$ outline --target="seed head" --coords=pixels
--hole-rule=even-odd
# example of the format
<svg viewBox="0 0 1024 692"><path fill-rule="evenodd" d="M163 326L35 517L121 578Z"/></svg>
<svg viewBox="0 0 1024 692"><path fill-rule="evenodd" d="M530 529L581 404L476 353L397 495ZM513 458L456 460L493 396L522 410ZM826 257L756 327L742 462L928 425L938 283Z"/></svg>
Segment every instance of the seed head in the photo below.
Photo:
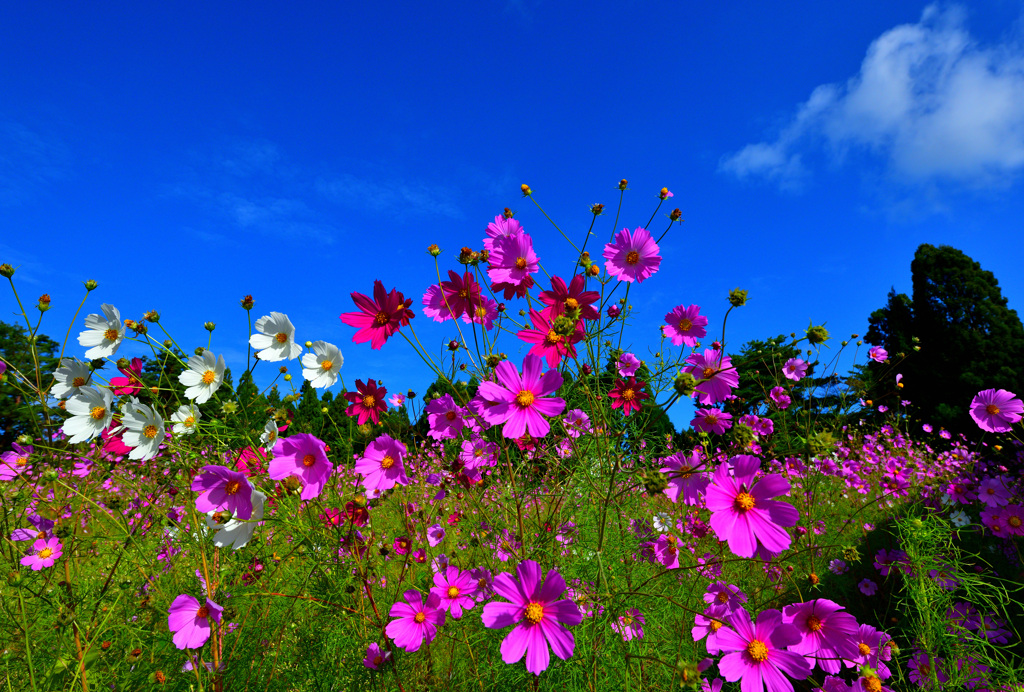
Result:
<svg viewBox="0 0 1024 692"><path fill-rule="evenodd" d="M747 300L748 292L739 288L735 288L729 292L728 300L732 306L737 307L744 306Z"/></svg>

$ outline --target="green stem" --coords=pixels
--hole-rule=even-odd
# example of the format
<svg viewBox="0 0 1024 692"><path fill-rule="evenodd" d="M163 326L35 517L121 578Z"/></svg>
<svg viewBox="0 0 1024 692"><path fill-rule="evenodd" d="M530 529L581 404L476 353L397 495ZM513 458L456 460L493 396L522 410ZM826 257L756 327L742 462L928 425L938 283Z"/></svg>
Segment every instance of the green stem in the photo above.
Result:
<svg viewBox="0 0 1024 692"><path fill-rule="evenodd" d="M29 639L26 615L21 591L19 588L18 593L19 606L22 618L22 625L25 638L26 653L29 671L31 687L33 691L37 690L35 680L34 669L31 652L31 645Z"/></svg>

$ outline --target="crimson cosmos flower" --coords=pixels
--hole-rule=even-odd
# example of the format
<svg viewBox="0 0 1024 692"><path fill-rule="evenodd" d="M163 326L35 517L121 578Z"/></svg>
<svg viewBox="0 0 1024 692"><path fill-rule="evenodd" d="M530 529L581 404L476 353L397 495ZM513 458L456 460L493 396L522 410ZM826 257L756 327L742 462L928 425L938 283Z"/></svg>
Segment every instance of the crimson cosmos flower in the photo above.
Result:
<svg viewBox="0 0 1024 692"><path fill-rule="evenodd" d="M374 300L363 294L356 292L350 294L359 311L344 313L339 318L347 325L359 328L352 340L356 343L371 341L371 348L378 351L390 336L397 332L400 327L409 324L409 320L415 316L409 308L413 299L405 299L402 293L394 289L386 293L382 281L376 280L374 284Z"/></svg>
<svg viewBox="0 0 1024 692"><path fill-rule="evenodd" d="M357 392L346 392L345 397L351 404L346 410L346 414L350 416L358 416L357 424L362 425L372 418L373 424L379 424L379 414L387 410L387 404L385 398L387 391L385 387L378 387L375 379L369 379L366 384L356 379Z"/></svg>
<svg viewBox="0 0 1024 692"><path fill-rule="evenodd" d="M628 416L634 411L640 411L641 407L641 401L650 397L649 395L641 391L645 384L637 381L635 377L631 376L627 381L617 380L614 388L609 392L609 396L613 399L612 407L613 409L621 407L624 415Z"/></svg>

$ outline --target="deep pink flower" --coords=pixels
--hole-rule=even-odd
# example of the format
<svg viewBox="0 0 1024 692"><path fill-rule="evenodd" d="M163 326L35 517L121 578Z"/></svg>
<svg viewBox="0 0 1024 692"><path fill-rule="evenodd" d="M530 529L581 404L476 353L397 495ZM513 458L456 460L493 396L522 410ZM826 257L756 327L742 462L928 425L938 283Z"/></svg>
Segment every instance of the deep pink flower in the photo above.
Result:
<svg viewBox="0 0 1024 692"><path fill-rule="evenodd" d="M933 672L941 684L949 680L942 670L944 660L938 657L934 658L925 651L916 651L907 664L909 671L909 678L911 682L923 688L930 688L933 684Z"/></svg>
<svg viewBox="0 0 1024 692"><path fill-rule="evenodd" d="M381 666L386 664L391 659L391 652L382 650L375 641L368 646L363 662L365 667L375 670L379 670Z"/></svg>
<svg viewBox="0 0 1024 692"><path fill-rule="evenodd" d="M609 393L609 396L613 401L611 406L613 410L617 408L621 408L624 415L628 416L634 411L640 412L642 401L649 398L648 394L642 391L646 383L637 381L636 378L631 376L627 381L617 380L615 386Z"/></svg>
<svg viewBox="0 0 1024 692"><path fill-rule="evenodd" d="M409 481L404 470L403 459L407 451L406 445L385 434L378 437L366 447L363 458L356 462L354 470L364 477L364 485L368 491L381 491L393 488L396 484L408 485Z"/></svg>
<svg viewBox="0 0 1024 692"><path fill-rule="evenodd" d="M742 692L792 692L793 685L785 676L800 680L810 676L811 668L802 656L785 649L800 641L800 635L792 625L782 624L782 614L777 610L765 610L759 614L755 624L745 609L739 607L730 617L729 625L719 629L717 633L717 643L721 652L727 652L719 661L719 671L728 682L741 681Z"/></svg>
<svg viewBox="0 0 1024 692"><path fill-rule="evenodd" d="M614 242L606 244L603 255L606 260L605 267L610 276L616 276L622 281L641 283L658 271L662 257L659 254L659 247L645 228L637 228L632 233L624 228L615 235Z"/></svg>
<svg viewBox="0 0 1024 692"><path fill-rule="evenodd" d="M621 635L624 641L628 642L635 638L642 639L644 635L643 628L645 621L643 614L637 608L632 608L627 610L624 614L612 622L611 626L613 630Z"/></svg>
<svg viewBox="0 0 1024 692"><path fill-rule="evenodd" d="M516 663L526 655L526 670L539 676L548 666L550 661L549 646L560 659L567 660L572 656L574 649L574 637L564 626L578 625L582 620L580 609L571 599L558 599L566 590L565 580L553 568L541 582L542 573L538 563L525 559L516 568L518 580L507 573L501 573L494 578L493 587L496 594L506 599L511 603L493 602L484 605L482 617L485 626L494 629L515 625L503 641L501 647L502 658L506 664Z"/></svg>
<svg viewBox="0 0 1024 692"><path fill-rule="evenodd" d="M346 414L350 416L358 416L357 425L364 425L368 420L372 420L374 424L379 424L380 420L379 415L388 409L385 398L388 390L383 387L378 387L375 379L369 379L366 384L357 378L356 383L358 392L347 392L344 396L351 404L346 410Z"/></svg>
<svg viewBox="0 0 1024 692"><path fill-rule="evenodd" d="M354 292L350 295L360 311L344 313L339 317L345 324L359 328L352 341L359 344L370 340L372 349L379 350L387 340L403 326L408 325L410 319L416 315L409 309L413 299L405 299L402 293L393 289L387 294L381 281L374 281L374 300L363 294Z"/></svg>
<svg viewBox="0 0 1024 692"><path fill-rule="evenodd" d="M199 601L190 595L182 594L175 598L169 609L168 627L170 631L175 633L172 640L176 647L180 649L201 648L209 638L211 629L209 622L211 619L220 624L223 608L211 600L206 598L205 604L200 605Z"/></svg>
<svg viewBox="0 0 1024 692"><path fill-rule="evenodd" d="M111 378L109 383L113 389L113 393L118 396L123 395L133 396L139 392L143 387L143 383L141 379L143 362L138 358L132 358L129 363L121 364L128 359L119 361L117 366L119 370L126 377L119 377Z"/></svg>
<svg viewBox="0 0 1024 692"><path fill-rule="evenodd" d="M435 586L431 590L431 594L436 594L440 600L440 607L450 612L454 619L460 619L464 609L471 609L476 603L474 596L477 590L477 581L471 576L469 571L461 572L457 567L449 565L443 572L436 573L433 579Z"/></svg>
<svg viewBox="0 0 1024 692"><path fill-rule="evenodd" d="M425 409L428 419L429 426L428 435L433 438L439 440L456 438L460 435L462 430L467 424L463 418L464 410L456 404L453 398L449 393L444 395L429 402Z"/></svg>
<svg viewBox="0 0 1024 692"><path fill-rule="evenodd" d="M618 374L623 377L633 377L642 363L633 353L627 352L620 355L616 364Z"/></svg>
<svg viewBox="0 0 1024 692"><path fill-rule="evenodd" d="M658 470L668 476L668 485L663 492L675 503L679 502L681 497L684 504L696 507L700 497L704 492L709 482L704 473L695 469L703 468L704 464L699 450L695 450L689 454L681 452L661 460L663 466Z"/></svg>
<svg viewBox="0 0 1024 692"><path fill-rule="evenodd" d="M455 271L449 270L450 280L441 282L444 302L449 311L451 316L457 318L464 315L473 315L480 302L481 294L481 287L476 281L474 275L468 271L461 278Z"/></svg>
<svg viewBox="0 0 1024 692"><path fill-rule="evenodd" d="M717 640L717 634L725 624L733 609L721 603L713 603L701 614L695 615L695 625L691 630L692 637L695 642L707 637L705 645L708 653L714 656L720 653Z"/></svg>
<svg viewBox="0 0 1024 692"><path fill-rule="evenodd" d="M732 427L732 415L726 412L712 408L706 409L698 409L694 417L691 421L691 425L697 432L710 432L716 434L722 434L728 429Z"/></svg>
<svg viewBox="0 0 1024 692"><path fill-rule="evenodd" d="M987 389L980 392L973 399L970 406L970 415L981 429L990 432L1008 432L1012 429L1012 425L1020 421L1024 410L1024 403L1012 393L1006 390Z"/></svg>
<svg viewBox="0 0 1024 692"><path fill-rule="evenodd" d="M888 353L883 347L875 346L869 349L868 355L874 362L883 363L888 359Z"/></svg>
<svg viewBox="0 0 1024 692"><path fill-rule="evenodd" d="M62 556L62 545L56 536L45 539L38 539L34 541L32 548L33 552L21 558L20 564L30 567L34 571L36 571L53 566L57 559Z"/></svg>
<svg viewBox="0 0 1024 692"><path fill-rule="evenodd" d="M791 403L791 397L786 392L785 388L781 386L776 386L771 389L769 393L770 398L780 410L785 410Z"/></svg>
<svg viewBox="0 0 1024 692"><path fill-rule="evenodd" d="M771 498L789 493L791 486L780 474L768 474L755 483L754 479L760 467L760 460L755 456L739 455L731 458L735 473L730 475L728 465L724 463L719 466L705 492L706 507L712 512L710 523L720 541L727 541L732 552L741 557L753 557L758 550L758 545L773 553L781 552L790 546L792 539L784 527L796 525L800 513L791 505Z"/></svg>
<svg viewBox="0 0 1024 692"><path fill-rule="evenodd" d="M422 298L423 312L426 316L431 318L436 322L444 322L452 319L452 315L449 306L445 301L445 294L441 286L434 284L427 289Z"/></svg>
<svg viewBox="0 0 1024 692"><path fill-rule="evenodd" d="M264 473L266 469L264 465L266 458L262 453L258 453L251 447L246 447L239 455L235 463L238 471L250 477Z"/></svg>
<svg viewBox="0 0 1024 692"><path fill-rule="evenodd" d="M572 334L566 336L556 333L552 325L542 313L531 309L530 314L534 329L523 329L518 332L518 338L524 342L534 344L528 354L546 358L549 368L557 368L563 357L576 358L576 351L573 345L584 337L585 331L582 321L577 322Z"/></svg>
<svg viewBox="0 0 1024 692"><path fill-rule="evenodd" d="M436 594L430 594L424 604L421 594L415 590L407 590L403 595L406 601L393 603L388 616L398 618L387 625L385 630L387 635L394 640L397 646L409 652L416 652L425 641L428 645L436 636L437 628L443 625L445 620L445 611L439 607L440 599Z"/></svg>
<svg viewBox="0 0 1024 692"><path fill-rule="evenodd" d="M563 426L567 434L573 438L577 438L591 430L591 422L589 416L581 409L573 409L568 412L563 420Z"/></svg>
<svg viewBox="0 0 1024 692"><path fill-rule="evenodd" d="M747 596L736 586L719 580L711 583L702 598L705 603L721 605L726 606L729 612L741 607L747 600Z"/></svg>
<svg viewBox="0 0 1024 692"><path fill-rule="evenodd" d="M506 284L517 289L525 284L528 278L532 286L532 279L530 275L539 271L539 260L533 249L532 239L527 233L523 232L513 236L499 237L493 240L487 273L491 281L495 284L502 285Z"/></svg>
<svg viewBox="0 0 1024 692"><path fill-rule="evenodd" d="M207 465L201 469L202 473L193 478L190 489L201 494L196 499L196 509L202 513L225 511L242 520L250 520L253 511L252 496L253 488L244 473L233 471L223 466Z"/></svg>
<svg viewBox="0 0 1024 692"><path fill-rule="evenodd" d="M655 559L659 562L667 569L679 569L679 557L678 538L671 534L659 536L655 542L654 549Z"/></svg>
<svg viewBox="0 0 1024 692"><path fill-rule="evenodd" d="M495 240L501 238L518 236L524 232L520 223L513 218L507 218L502 215L497 215L492 223L488 224L486 231L487 236L483 241L484 249L492 252Z"/></svg>
<svg viewBox="0 0 1024 692"><path fill-rule="evenodd" d="M844 660L851 660L859 654L853 643L853 638L859 626L854 617L843 610L842 606L828 599L813 599L807 602L788 605L783 610L783 620L786 624L793 625L801 636L801 640L789 646L789 651L806 656L809 665L813 666L815 661L824 672L834 674L840 672Z"/></svg>
<svg viewBox="0 0 1024 692"><path fill-rule="evenodd" d="M272 480L282 480L290 476L297 476L304 483L299 499L308 500L318 497L333 469L333 464L326 458L326 444L312 434L300 433L286 438L278 438L274 448L274 459L269 463L268 474Z"/></svg>
<svg viewBox="0 0 1024 692"><path fill-rule="evenodd" d="M981 501L988 507L1004 506L1009 502L1011 495L1006 487L1005 480L1002 476L992 478L986 478L980 483L978 495Z"/></svg>
<svg viewBox="0 0 1024 692"><path fill-rule="evenodd" d="M550 424L545 418L559 415L566 407L563 399L551 396L563 384L563 376L556 370L549 370L541 376L542 360L538 356L528 355L524 357L521 377L514 365L504 360L495 367L494 374L497 382L485 381L480 384L476 398L478 402L477 411L489 425L504 424L503 435L507 438L518 438L527 433L533 437L544 437L550 429Z"/></svg>
<svg viewBox="0 0 1024 692"><path fill-rule="evenodd" d="M572 278L568 287L562 278L554 275L551 279L551 290L541 292L538 297L547 307L543 312L548 321L552 322L560 316L574 316L578 319L589 320L597 320L600 313L592 306L600 297L600 293L596 291L584 291L585 277L579 273Z"/></svg>
<svg viewBox="0 0 1024 692"><path fill-rule="evenodd" d="M0 457L0 481L9 481L24 473L30 471L32 467L29 463L30 457L34 450L34 447L30 445L23 446L17 443L12 443L12 451L4 452Z"/></svg>
<svg viewBox="0 0 1024 692"><path fill-rule="evenodd" d="M793 358L789 358L783 368L783 374L786 378L797 382L805 376L809 365L801 359Z"/></svg>
<svg viewBox="0 0 1024 692"><path fill-rule="evenodd" d="M732 366L731 359L720 352L713 349L705 349L703 354L693 353L685 360L689 365L682 369L691 374L700 382L695 389L695 394L699 403L706 405L716 404L726 399L731 393L732 389L739 385L739 374Z"/></svg>
<svg viewBox="0 0 1024 692"><path fill-rule="evenodd" d="M460 459L463 463L464 469L468 471L480 468L486 466L494 466L496 462L497 445L475 435L472 439L463 441L461 447Z"/></svg>
<svg viewBox="0 0 1024 692"><path fill-rule="evenodd" d="M490 298L485 296L480 296L478 303L472 313L467 313L462 316L462 321L468 324L473 323L481 325L485 331L492 330L494 321L498 315L498 303Z"/></svg>
<svg viewBox="0 0 1024 692"><path fill-rule="evenodd" d="M664 329L665 335L672 340L673 345L678 346L685 344L690 347L695 347L699 339L705 337L707 333L705 328L708 323L708 318L699 314L700 307L692 304L688 307L678 306L665 316L666 325Z"/></svg>

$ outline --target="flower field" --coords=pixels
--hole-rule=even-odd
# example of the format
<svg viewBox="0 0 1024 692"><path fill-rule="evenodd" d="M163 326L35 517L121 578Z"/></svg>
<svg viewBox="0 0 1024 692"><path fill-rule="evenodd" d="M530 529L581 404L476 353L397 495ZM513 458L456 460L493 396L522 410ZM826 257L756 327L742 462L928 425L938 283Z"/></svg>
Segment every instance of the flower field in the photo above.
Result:
<svg viewBox="0 0 1024 692"><path fill-rule="evenodd" d="M3 679L10 690L743 690L1024 690L1021 593L1024 490L1020 397L1001 389L982 389L969 407L981 439L950 434L914 417L913 391L862 392L834 371L831 334L819 325L772 344L755 367L760 389L739 397L745 373L728 347L728 319L741 319L747 292L736 288L720 306L668 305L659 344L648 353L630 352L631 304L663 268L658 242L681 224L681 210L664 211L672 192L661 189L652 214L594 205L585 238L565 237L566 256L543 264L527 229L507 209L457 253L428 247L438 281L429 287L376 284L338 309L355 348L415 350L435 382L424 395L397 391L365 372L346 387L342 346L297 334L282 305L266 310L246 295L250 333L211 337L207 346L187 353L162 327L156 310L134 321L106 301L73 326L54 369L44 368L34 342L49 300L23 310L32 368L5 356L0 368L33 422L0 460L4 581L0 628ZM226 368L221 338L248 345L247 373L235 384ZM453 332L442 357L423 345L415 327L428 320ZM688 398L697 408L686 430L675 431L664 412ZM876 346L866 352L870 367L898 369L903 356ZM127 340L149 349L146 361L117 356ZM279 398L275 385L291 383L300 372L305 391ZM16 268L1 266L21 307ZM546 216L525 184L523 196Z"/></svg>

